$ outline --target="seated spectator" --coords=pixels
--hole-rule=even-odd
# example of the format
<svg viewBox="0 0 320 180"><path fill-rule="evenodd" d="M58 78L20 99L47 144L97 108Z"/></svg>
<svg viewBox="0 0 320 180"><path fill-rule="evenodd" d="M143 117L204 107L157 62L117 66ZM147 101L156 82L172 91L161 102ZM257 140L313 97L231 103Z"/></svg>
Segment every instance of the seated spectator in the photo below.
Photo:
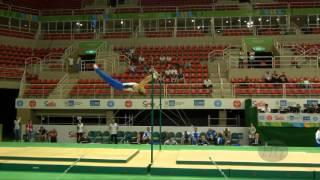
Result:
<svg viewBox="0 0 320 180"><path fill-rule="evenodd" d="M174 67L172 67L170 71L171 82L173 83L177 82L178 77L176 76L178 76L178 72L176 68Z"/></svg>
<svg viewBox="0 0 320 180"><path fill-rule="evenodd" d="M224 132L223 133L225 141L226 146L227 145L230 145L231 143L231 132L229 128L225 128Z"/></svg>
<svg viewBox="0 0 320 180"><path fill-rule="evenodd" d="M200 136L200 132L199 134L197 127L195 127L194 130L191 135L192 144L194 145L198 144Z"/></svg>
<svg viewBox="0 0 320 180"><path fill-rule="evenodd" d="M304 78L304 79L301 84L302 84L302 87L306 89L309 89L311 87L310 82L308 79L309 78Z"/></svg>
<svg viewBox="0 0 320 180"><path fill-rule="evenodd" d="M207 88L212 88L213 87L211 79L205 79L204 82L204 87Z"/></svg>
<svg viewBox="0 0 320 180"><path fill-rule="evenodd" d="M164 55L160 55L159 59L161 64L164 64L166 61L166 56Z"/></svg>
<svg viewBox="0 0 320 180"><path fill-rule="evenodd" d="M264 82L267 83L271 83L272 81L272 76L270 72L268 71L267 70L263 77Z"/></svg>
<svg viewBox="0 0 320 180"><path fill-rule="evenodd" d="M248 137L249 141L250 146L253 142L255 137L256 129L254 125L253 124L252 122L251 125L249 128L249 134L248 132L249 138Z"/></svg>
<svg viewBox="0 0 320 180"><path fill-rule="evenodd" d="M43 142L47 140L47 131L42 125L38 131L39 137L41 142Z"/></svg>
<svg viewBox="0 0 320 180"><path fill-rule="evenodd" d="M159 74L155 68L153 67L155 66L151 66L150 70L149 68L149 73L152 74L154 79L157 80L159 78Z"/></svg>
<svg viewBox="0 0 320 180"><path fill-rule="evenodd" d="M275 70L272 75L272 83L281 83L280 76Z"/></svg>
<svg viewBox="0 0 320 180"><path fill-rule="evenodd" d="M144 65L143 68L143 73L148 73L150 69L149 68L147 65Z"/></svg>
<svg viewBox="0 0 320 180"><path fill-rule="evenodd" d="M80 137L80 143L84 144L89 143L90 143L90 140L87 134L84 133L82 137Z"/></svg>
<svg viewBox="0 0 320 180"><path fill-rule="evenodd" d="M171 63L172 57L170 56L166 56L166 61L167 63Z"/></svg>
<svg viewBox="0 0 320 180"><path fill-rule="evenodd" d="M181 143L184 144L190 144L190 135L187 131L183 131L185 132L183 133Z"/></svg>
<svg viewBox="0 0 320 180"><path fill-rule="evenodd" d="M168 67L165 71L165 76L166 78L170 78L171 76L171 71Z"/></svg>
<svg viewBox="0 0 320 180"><path fill-rule="evenodd" d="M255 146L261 145L261 142L259 133L255 133L255 135L252 145Z"/></svg>
<svg viewBox="0 0 320 180"><path fill-rule="evenodd" d="M224 145L224 141L222 133L218 133L216 143L218 145Z"/></svg>
<svg viewBox="0 0 320 180"><path fill-rule="evenodd" d="M209 143L206 138L205 136L201 136L201 139L200 137L198 145L209 145Z"/></svg>
<svg viewBox="0 0 320 180"><path fill-rule="evenodd" d="M145 58L144 57L140 55L138 59L138 61L141 65L142 64L145 62Z"/></svg>
<svg viewBox="0 0 320 180"><path fill-rule="evenodd" d="M269 108L268 104L264 104L266 105L262 108L261 109L260 111L264 113L271 113L271 109Z"/></svg>
<svg viewBox="0 0 320 180"><path fill-rule="evenodd" d="M131 59L132 58L135 52L135 50L132 46L131 49L130 47L128 51L128 55Z"/></svg>
<svg viewBox="0 0 320 180"><path fill-rule="evenodd" d="M164 80L164 76L165 78L164 73L160 73L162 74L159 74L157 79L157 83L164 83L165 79Z"/></svg>
<svg viewBox="0 0 320 180"><path fill-rule="evenodd" d="M209 128L206 134L206 138L208 142L209 140L209 143L214 144L215 144L216 134L216 133L213 129Z"/></svg>
<svg viewBox="0 0 320 180"><path fill-rule="evenodd" d="M288 83L288 79L285 73L286 72L282 72L282 73L279 78L281 79L279 80L283 83Z"/></svg>
<svg viewBox="0 0 320 180"><path fill-rule="evenodd" d="M137 73L136 72L136 66L133 64L132 63L129 67L129 71L133 74Z"/></svg>
<svg viewBox="0 0 320 180"><path fill-rule="evenodd" d="M296 113L300 113L301 112L301 108L300 104L297 104L296 107Z"/></svg>
<svg viewBox="0 0 320 180"><path fill-rule="evenodd" d="M320 126L316 132L315 136L315 140L318 147L320 147Z"/></svg>
<svg viewBox="0 0 320 180"><path fill-rule="evenodd" d="M249 52L248 62L249 66L249 68L255 68L256 67L255 62L255 52Z"/></svg>
<svg viewBox="0 0 320 180"><path fill-rule="evenodd" d="M180 83L184 83L185 82L184 73L183 75L182 70L180 70L177 76L178 82Z"/></svg>
<svg viewBox="0 0 320 180"><path fill-rule="evenodd" d="M165 145L177 145L177 141L173 139L175 138L172 137L171 138L165 141L164 144Z"/></svg>
<svg viewBox="0 0 320 180"><path fill-rule="evenodd" d="M56 143L57 141L57 134L58 136L56 129L52 129L52 130L48 132L49 139L51 143Z"/></svg>
<svg viewBox="0 0 320 180"><path fill-rule="evenodd" d="M150 143L151 141L151 134L150 127L147 127L146 131L143 133L142 139L143 143Z"/></svg>

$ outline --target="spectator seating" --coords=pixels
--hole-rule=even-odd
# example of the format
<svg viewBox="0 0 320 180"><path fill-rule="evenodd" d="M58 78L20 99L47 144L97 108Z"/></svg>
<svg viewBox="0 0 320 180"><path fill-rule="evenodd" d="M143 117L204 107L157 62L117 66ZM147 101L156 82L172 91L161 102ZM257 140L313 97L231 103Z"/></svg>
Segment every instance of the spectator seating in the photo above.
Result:
<svg viewBox="0 0 320 180"><path fill-rule="evenodd" d="M24 68L26 62L24 61L29 57L33 57L44 58L46 55L54 53L61 54L64 52L64 48L55 48L47 49L43 48L37 49L28 48L17 46L4 45L0 45L0 67L2 75L1 77L6 77L8 78L12 76L12 77L17 78L21 78L23 72L22 68Z"/></svg>
<svg viewBox="0 0 320 180"><path fill-rule="evenodd" d="M320 44L316 43L302 43L298 44L292 45L291 49L294 53L296 55L303 55L314 56L318 56L320 53L319 48L320 50Z"/></svg>
<svg viewBox="0 0 320 180"><path fill-rule="evenodd" d="M44 33L44 35L43 39L48 40L68 40L72 39L72 34L70 33Z"/></svg>
<svg viewBox="0 0 320 180"><path fill-rule="evenodd" d="M288 8L288 5L290 4L283 2L285 3L279 2L277 3L259 3L253 4L253 8L256 9L281 9Z"/></svg>
<svg viewBox="0 0 320 180"><path fill-rule="evenodd" d="M223 36L249 36L253 35L253 32L247 28L240 28L236 29L224 29L223 32Z"/></svg>
<svg viewBox="0 0 320 180"><path fill-rule="evenodd" d="M203 81L209 77L207 64L202 64L201 60L207 61L207 56L210 51L219 49L223 50L226 46L222 45L212 46L207 45L205 46L156 46L144 46L135 48L135 52L139 55L145 57L145 64L137 64L136 73L132 74L128 69L125 73L119 74L114 74L111 76L123 82L139 82L147 75L144 71L144 65L153 65L154 67L159 73L164 72L168 64L174 65L178 64L182 65L188 62L191 64L191 68L183 68L182 67L186 84L170 84L170 79L165 79L164 82L166 83L168 91L167 92L168 95L210 95L213 91L210 89L203 88ZM77 85L74 86L70 92L70 96L90 96L88 97L103 95L110 95L111 91L110 86L106 85L105 82L100 79L79 79ZM159 58L160 54L173 57L170 63L160 64ZM114 47L114 50L122 53L127 47ZM114 91L114 95L121 95L130 94L127 92ZM155 89L155 94L160 94L159 86L157 83ZM146 85L147 93L150 93L151 86Z"/></svg>
<svg viewBox="0 0 320 180"><path fill-rule="evenodd" d="M180 60L207 61L208 59L208 53L215 50L222 50L226 48L226 46L224 45L203 45L195 46L197 45L192 46L187 45L183 46L144 46L136 47L135 50L138 55L143 55L141 56L145 57L146 62L150 62L151 61L151 57L152 55L153 59L158 60L161 55L166 55L172 57L172 63L178 63L179 59ZM114 47L114 51L119 51L117 52L123 53L126 48L127 47L123 47L119 46L120 47ZM121 56L120 59L122 58Z"/></svg>
<svg viewBox="0 0 320 180"><path fill-rule="evenodd" d="M46 40L69 40L73 39L77 40L88 39L94 39L94 33L44 33L43 39L44 38Z"/></svg>
<svg viewBox="0 0 320 180"><path fill-rule="evenodd" d="M59 79L32 79L27 82L31 84L24 90L24 96L27 97L46 97L56 88L57 84L59 81Z"/></svg>
<svg viewBox="0 0 320 180"><path fill-rule="evenodd" d="M145 32L145 36L149 38L153 38L166 37L173 37L173 31L147 31L149 32Z"/></svg>
<svg viewBox="0 0 320 180"><path fill-rule="evenodd" d="M76 33L74 34L73 35L74 39L78 40L85 39L94 39L94 33Z"/></svg>
<svg viewBox="0 0 320 180"><path fill-rule="evenodd" d="M10 29L8 29L0 28L0 35L14 37L19 38L30 39L34 39L35 35L35 33L28 32L24 31L18 31Z"/></svg>
<svg viewBox="0 0 320 180"><path fill-rule="evenodd" d="M191 5L208 5L216 2L217 0L214 1L210 0L165 0L167 1L159 0L139 0L141 1L137 2L143 6L163 6L165 4L167 6L182 6L186 4Z"/></svg>
<svg viewBox="0 0 320 180"><path fill-rule="evenodd" d="M283 31L279 28L259 28L258 31L258 35L281 35L281 31Z"/></svg>
<svg viewBox="0 0 320 180"><path fill-rule="evenodd" d="M104 34L102 38L105 39L115 39L120 38L118 39L126 38L130 38L132 36L132 32L108 32Z"/></svg>
<svg viewBox="0 0 320 180"><path fill-rule="evenodd" d="M177 35L175 36L180 37L196 37L205 36L205 33L200 30L178 30L177 33Z"/></svg>
<svg viewBox="0 0 320 180"><path fill-rule="evenodd" d="M310 95L314 96L318 96L320 92L320 84L317 84L318 83L320 83L320 78L316 77L312 78L304 77L300 78L289 78L287 84L271 83L264 83L263 79L257 78L251 78L246 82L250 84L245 84L245 82L244 78L234 78L232 79L232 83L234 83L234 92L236 96L259 96L268 95L277 96L275 95L281 96L285 94L288 96L296 96L301 95L310 96ZM302 82L305 80L309 80L311 84L308 88L305 87ZM313 83L317 83L316 84L312 84Z"/></svg>
<svg viewBox="0 0 320 180"><path fill-rule="evenodd" d="M48 0L43 1L25 0L3 0L3 2L12 5L20 6L24 7L36 9L63 9L61 8L68 9L80 9L81 7L81 0L70 0L66 1L62 0L56 0L52 1Z"/></svg>

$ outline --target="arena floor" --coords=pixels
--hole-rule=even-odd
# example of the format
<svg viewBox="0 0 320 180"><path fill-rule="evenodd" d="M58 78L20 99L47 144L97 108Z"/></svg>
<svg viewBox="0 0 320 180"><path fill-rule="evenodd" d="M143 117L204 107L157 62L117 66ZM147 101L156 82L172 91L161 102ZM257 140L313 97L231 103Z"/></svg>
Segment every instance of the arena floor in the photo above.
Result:
<svg viewBox="0 0 320 180"><path fill-rule="evenodd" d="M274 179L320 179L320 149L309 147L290 147L276 148L272 147L232 146L193 146L189 145L163 146L162 151L159 151L159 145L154 145L154 163L150 167L150 145L136 145L120 144L116 145L104 144L65 144L59 143L55 144L43 143L11 143L0 143L0 179L21 179L22 175L26 179L133 179L164 179L168 180L173 179L185 179L186 175L190 179L225 179L224 175L231 179L268 179L272 177Z"/></svg>

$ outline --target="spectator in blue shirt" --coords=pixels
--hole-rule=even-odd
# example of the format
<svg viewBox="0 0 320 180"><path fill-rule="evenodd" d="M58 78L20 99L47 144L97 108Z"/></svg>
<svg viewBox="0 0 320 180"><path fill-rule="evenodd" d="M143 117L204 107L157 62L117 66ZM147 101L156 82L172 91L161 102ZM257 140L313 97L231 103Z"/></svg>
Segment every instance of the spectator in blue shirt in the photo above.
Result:
<svg viewBox="0 0 320 180"><path fill-rule="evenodd" d="M216 135L216 134L215 130L214 130L210 128L209 128L206 134L206 138L208 142L209 141L212 145L213 144L215 143Z"/></svg>
<svg viewBox="0 0 320 180"><path fill-rule="evenodd" d="M199 134L197 127L195 127L193 132L192 133L192 143L193 145L198 144L200 136L200 132Z"/></svg>
<svg viewBox="0 0 320 180"><path fill-rule="evenodd" d="M222 133L218 133L217 138L216 142L217 140L216 144L219 145L224 145L224 139Z"/></svg>

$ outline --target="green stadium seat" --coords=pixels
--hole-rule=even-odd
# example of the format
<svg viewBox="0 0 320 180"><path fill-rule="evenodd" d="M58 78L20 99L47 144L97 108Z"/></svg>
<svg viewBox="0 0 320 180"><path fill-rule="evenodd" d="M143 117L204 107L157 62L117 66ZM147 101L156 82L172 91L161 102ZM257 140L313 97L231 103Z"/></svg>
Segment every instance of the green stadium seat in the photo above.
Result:
<svg viewBox="0 0 320 180"><path fill-rule="evenodd" d="M110 133L108 131L104 131L102 135L102 143L110 143Z"/></svg>

